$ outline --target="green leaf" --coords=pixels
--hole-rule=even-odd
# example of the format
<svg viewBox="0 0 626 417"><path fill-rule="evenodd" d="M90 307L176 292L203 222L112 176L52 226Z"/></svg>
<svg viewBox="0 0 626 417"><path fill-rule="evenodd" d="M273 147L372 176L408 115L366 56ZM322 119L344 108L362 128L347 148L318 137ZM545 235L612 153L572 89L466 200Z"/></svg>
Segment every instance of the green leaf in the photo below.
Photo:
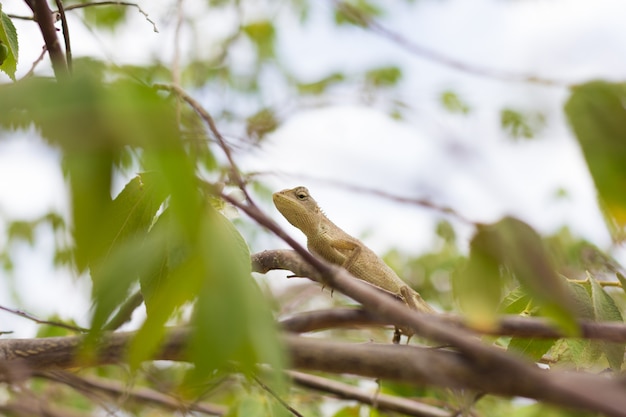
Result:
<svg viewBox="0 0 626 417"><path fill-rule="evenodd" d="M611 321L623 322L622 316L614 301L606 291L602 287L595 278L589 277L591 284L591 288L595 317L596 321L602 322ZM618 371L620 370L624 359L624 350L625 344L620 343L600 342L600 348L605 355L612 369Z"/></svg>
<svg viewBox="0 0 626 417"><path fill-rule="evenodd" d="M20 221L14 221L9 224L7 235L9 243L14 240L21 239L27 242L32 246L34 243L34 235L36 224L32 222Z"/></svg>
<svg viewBox="0 0 626 417"><path fill-rule="evenodd" d="M626 98L626 84L595 81L573 87L571 95L565 106L565 111L580 145L597 190L601 204L604 209L608 224L612 231L614 238L619 240L624 238L622 230L626 223L626 195L623 191L623 187L626 182L626 110L623 104Z"/></svg>
<svg viewBox="0 0 626 417"><path fill-rule="evenodd" d="M583 285L576 283L568 282L568 287L573 297L574 303L574 308L576 312L576 316L581 319L594 320L595 316L593 301L592 302L590 284L586 283Z"/></svg>
<svg viewBox="0 0 626 417"><path fill-rule="evenodd" d="M275 55L274 51L276 35L276 31L272 22L265 20L248 24L242 27L242 30L255 45L260 59L265 59L273 57Z"/></svg>
<svg viewBox="0 0 626 417"><path fill-rule="evenodd" d="M6 14L2 12L2 6L0 3L0 43L5 45L7 54L2 63L0 61L0 69L8 75L11 79L15 81L15 75L19 53L19 47L16 29L11 20Z"/></svg>
<svg viewBox="0 0 626 417"><path fill-rule="evenodd" d="M256 363L263 362L280 368L282 364L282 356L274 321L267 304L251 276L249 251L245 242L239 233L227 219L213 210L208 210L204 219L198 255L202 262L203 278L191 323L194 330L188 346L190 358L195 366L189 376L190 386L196 386L214 370L224 367L231 361L236 361L243 372L248 374L254 371ZM276 387L281 385L280 380L273 380Z"/></svg>
<svg viewBox="0 0 626 417"><path fill-rule="evenodd" d="M374 69L367 71L365 75L366 81L369 84L376 87L388 87L396 85L400 81L402 77L402 71L399 67L395 66L389 66Z"/></svg>
<svg viewBox="0 0 626 417"><path fill-rule="evenodd" d="M92 294L94 302L91 332L88 343L95 341L101 329L115 310L126 298L132 285L137 281L139 276L154 268L155 264L159 261L161 255L159 248L163 246L162 241L166 237L160 236L147 239L143 236L136 235L114 246L106 260L97 270L92 272L93 287Z"/></svg>
<svg viewBox="0 0 626 417"><path fill-rule="evenodd" d="M260 416L267 416L269 411L266 397L256 394L258 395L248 395L238 400L234 406L230 408L226 417Z"/></svg>
<svg viewBox="0 0 626 417"><path fill-rule="evenodd" d="M363 27L367 27L371 18L382 16L383 12L381 8L369 1L365 0L350 0L340 2L335 12L335 21L338 25L351 24Z"/></svg>
<svg viewBox="0 0 626 417"><path fill-rule="evenodd" d="M470 243L470 255L466 266L453 275L453 286L455 295L467 316L468 320L473 327L489 329L496 324L496 313L502 297L502 281L500 275L500 266L496 258L484 249L483 236L477 233Z"/></svg>
<svg viewBox="0 0 626 417"><path fill-rule="evenodd" d="M333 73L315 82L309 83L301 83L297 84L297 88L299 93L304 94L309 94L318 95L324 93L328 88L345 80L345 75L342 73Z"/></svg>
<svg viewBox="0 0 626 417"><path fill-rule="evenodd" d="M527 338L513 337L508 345L508 350L519 353L535 361L539 361L550 349L556 342L556 339Z"/></svg>
<svg viewBox="0 0 626 417"><path fill-rule="evenodd" d="M536 403L530 405L522 406L518 408L513 412L506 414L510 417L598 417L597 413L577 411L548 405L543 403Z"/></svg>
<svg viewBox="0 0 626 417"><path fill-rule="evenodd" d="M104 5L97 7L86 7L82 9L84 14L85 20L91 25L103 29L115 30L125 19L129 8L123 5Z"/></svg>
<svg viewBox="0 0 626 417"><path fill-rule="evenodd" d="M554 320L567 334L575 334L578 330L575 317L574 303L564 280L557 274L552 261L545 250L540 236L527 224L517 219L511 217L507 217L495 224L479 226L477 233L472 240L470 252L470 264L475 251L488 264L491 271L500 266L507 268L517 279L525 290L530 294L534 302L541 310L542 314Z"/></svg>
<svg viewBox="0 0 626 417"><path fill-rule="evenodd" d="M441 93L440 98L440 102L444 108L452 113L468 114L471 110L468 104L467 104L453 91L448 90Z"/></svg>
<svg viewBox="0 0 626 417"><path fill-rule="evenodd" d="M532 300L529 294L520 287L516 287L516 288L508 293L502 301L500 305L500 311L505 314L513 314L517 315L521 314L530 313L532 308Z"/></svg>
<svg viewBox="0 0 626 417"><path fill-rule="evenodd" d="M354 405L352 406L347 406L340 409L332 416L334 417L359 417L361 414L361 406L359 405Z"/></svg>
<svg viewBox="0 0 626 417"><path fill-rule="evenodd" d="M445 244L451 244L451 245L455 244L456 240L456 234L454 228L450 222L446 220L440 220L436 226L435 233L447 243Z"/></svg>
<svg viewBox="0 0 626 417"><path fill-rule="evenodd" d="M520 111L511 109L502 109L500 116L501 126L505 132L507 132L511 138L516 139L524 138L525 139L532 139L536 134L540 130L545 126L545 116L538 112L532 113L528 112L524 113Z"/></svg>
<svg viewBox="0 0 626 417"><path fill-rule="evenodd" d="M268 108L264 108L255 114L246 119L246 133L252 138L259 140L263 138L268 134L276 130L279 125L279 122L273 110Z"/></svg>

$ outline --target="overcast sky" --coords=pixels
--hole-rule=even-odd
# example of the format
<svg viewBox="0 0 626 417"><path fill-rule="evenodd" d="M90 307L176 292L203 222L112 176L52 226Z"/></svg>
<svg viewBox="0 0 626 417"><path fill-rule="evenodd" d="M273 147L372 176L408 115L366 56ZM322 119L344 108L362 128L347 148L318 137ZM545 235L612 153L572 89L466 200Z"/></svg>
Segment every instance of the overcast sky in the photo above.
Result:
<svg viewBox="0 0 626 417"><path fill-rule="evenodd" d="M425 60L378 36L356 28L333 30L327 17L331 10L331 1L314 2L311 21L303 29L296 20L278 19L282 33L279 52L288 66L303 78L314 80L335 71L357 73L372 65L399 65L404 69L401 98L410 104L403 121L392 120L378 107L355 106L354 93L333 96L333 106L293 113L260 150L238 157L243 170L285 173L265 177L275 190L306 184L327 213L342 228L365 239L378 252L394 246L416 253L427 249L433 238L432 227L440 215L418 207L404 206L360 193L349 192L325 180L336 180L407 197L423 197L451 207L473 221L495 221L504 214L514 214L546 233L565 225L604 248L611 243L596 205L593 188L578 148L563 118L562 107L568 93L566 89L503 82L471 75ZM527 0L469 0L421 1L410 7L400 4L382 22L409 40L466 63L495 70L534 75L570 83L598 78L622 80L626 71L625 1ZM0 230L6 217L31 219L51 209L68 209L56 152L46 147L29 132L0 139ZM86 317L88 302L73 295L88 290L88 280L75 281L66 273L51 270L52 237L43 236L36 249L21 248L13 277L0 276L0 305L19 307L43 316L57 310L65 317ZM114 34L90 33L78 19L71 19L75 55L94 54L118 63L146 61L157 46L166 54L171 52L172 24L170 1L138 1L160 27L157 35L140 14L132 12L128 28ZM547 115L548 124L535 141L510 141L499 127L499 110L506 106L524 110L539 110ZM41 36L31 22L18 22L21 52L18 76L25 73L41 50ZM447 89L455 90L473 109L467 116L449 115L437 102L438 94ZM213 34L224 31L229 19L206 12L197 0L186 1L187 15L203 17ZM0 330L15 330L21 336L31 335L35 326L5 314L0 316ZM5 3L4 12L26 14L21 2ZM278 89L273 107L290 100ZM458 225L463 239L468 239L471 230ZM567 199L555 199L557 190L566 189ZM18 301L11 297L11 285L23 296ZM236 58L244 65L249 58L243 51ZM47 63L39 68L40 74L49 71ZM283 223L296 237L300 233Z"/></svg>

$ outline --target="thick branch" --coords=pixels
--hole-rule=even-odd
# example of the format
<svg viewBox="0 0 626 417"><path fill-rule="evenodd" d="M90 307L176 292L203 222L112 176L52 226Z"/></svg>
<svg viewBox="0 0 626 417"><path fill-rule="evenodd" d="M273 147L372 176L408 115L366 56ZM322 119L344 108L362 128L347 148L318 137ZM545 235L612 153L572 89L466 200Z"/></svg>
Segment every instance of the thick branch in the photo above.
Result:
<svg viewBox="0 0 626 417"><path fill-rule="evenodd" d="M301 333L339 327L347 327L363 325L394 325L393 320L385 319L367 310L359 309L336 308L331 310L325 310L302 313L281 321L281 325L284 330L296 333ZM494 328L473 328L463 317L442 314L430 318L431 321L437 322L444 326L449 325L478 333L491 335L542 338L559 338L568 336L545 319L540 318L513 316L502 316ZM299 276L314 276L313 280L320 281L317 273L292 250L272 250L258 253L252 255L252 265L254 272L265 273L272 269L289 270ZM588 320L580 320L579 324L581 332L580 338L620 343L626 343L626 325L620 322L604 322L600 323Z"/></svg>
<svg viewBox="0 0 626 417"><path fill-rule="evenodd" d="M46 0L32 0L34 14L41 31L48 51L50 56L54 72L57 79L64 79L68 74L68 69L66 59L57 35L52 12L49 7Z"/></svg>
<svg viewBox="0 0 626 417"><path fill-rule="evenodd" d="M485 381L487 385L473 388L487 392L496 392L505 395L520 395L562 404L568 401L571 406L591 409L615 416L626 416L626 399L619 384L612 383L602 388L580 379L588 376L573 373L566 376L553 376L539 370L533 365L511 354L483 344L466 331L447 324L433 315L422 314L405 308L399 303L391 301L360 281L341 268L333 268L304 250L296 243L292 245L300 257L304 258L320 272L326 284L338 290L363 304L365 308L384 319L390 320L395 324L410 327L415 333L438 342L454 346L461 351L463 360L471 362L473 378ZM451 383L462 380L462 375L455 375ZM511 384L516 385L515 394L509 391ZM401 356L396 352L389 354L395 359ZM334 352L329 352L328 360L335 358ZM486 386L497 380L497 387ZM391 376L384 373L376 376L384 378ZM403 369L411 374L410 365ZM518 386L519 381L524 381L522 386ZM438 380L430 382L438 385ZM398 374L393 376L402 379ZM530 391L522 393L526 388ZM270 223L263 220L265 225Z"/></svg>
<svg viewBox="0 0 626 417"><path fill-rule="evenodd" d="M459 353L405 345L381 344L359 344L327 341L286 335L283 340L293 368L338 373L345 373L417 384L467 389L496 394L528 397L568 407L581 408L601 412L611 416L626 417L626 400L621 382L602 376L571 372L556 372L541 370L532 365L517 373L510 373L508 369L488 366ZM78 337L35 339L0 340L0 374L4 380L12 381L17 378L30 376L33 371L116 363L122 363L127 345L134 334L120 332L103 337L98 354L88 360L77 357L77 349L82 339ZM168 333L162 349L153 359L184 360L184 346L188 333L188 329L174 329Z"/></svg>
<svg viewBox="0 0 626 417"><path fill-rule="evenodd" d="M357 308L335 308L324 310L310 311L294 315L280 321L283 330L294 333L303 333L343 327L390 325L394 324L389 320L385 320L363 309ZM502 316L493 328L474 328L462 317L455 315L439 315L435 320L478 333L497 336L509 336L533 338L558 338L569 337L545 319L532 317L510 316ZM582 333L577 337L585 339L619 343L626 343L626 325L619 322L595 322L581 319L578 323Z"/></svg>

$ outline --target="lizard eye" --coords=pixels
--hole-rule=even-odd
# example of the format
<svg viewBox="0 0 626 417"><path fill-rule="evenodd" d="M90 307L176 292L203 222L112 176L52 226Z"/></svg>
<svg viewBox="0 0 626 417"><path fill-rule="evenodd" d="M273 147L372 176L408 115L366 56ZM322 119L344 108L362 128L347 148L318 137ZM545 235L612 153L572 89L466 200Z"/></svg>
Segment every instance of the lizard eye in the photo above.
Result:
<svg viewBox="0 0 626 417"><path fill-rule="evenodd" d="M297 196L298 199L303 200L307 197L307 194L302 192L300 193L298 193Z"/></svg>

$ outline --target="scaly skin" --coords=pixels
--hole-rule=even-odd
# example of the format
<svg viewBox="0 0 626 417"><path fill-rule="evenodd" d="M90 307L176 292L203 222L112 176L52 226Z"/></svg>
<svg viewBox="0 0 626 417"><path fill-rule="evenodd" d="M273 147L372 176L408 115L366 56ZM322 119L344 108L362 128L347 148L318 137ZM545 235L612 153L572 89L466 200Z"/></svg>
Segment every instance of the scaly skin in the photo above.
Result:
<svg viewBox="0 0 626 417"><path fill-rule="evenodd" d="M349 235L327 218L309 192L307 188L301 186L291 189L287 189L273 194L273 202L282 215L294 226L301 230L307 236L307 246L310 251L329 262L343 267L356 277L392 293L399 297L412 309L426 313L435 313L431 306L426 303L418 293L411 288L379 257L359 240ZM406 329L399 329L409 337L413 334ZM399 334L394 335L394 342L399 341Z"/></svg>

